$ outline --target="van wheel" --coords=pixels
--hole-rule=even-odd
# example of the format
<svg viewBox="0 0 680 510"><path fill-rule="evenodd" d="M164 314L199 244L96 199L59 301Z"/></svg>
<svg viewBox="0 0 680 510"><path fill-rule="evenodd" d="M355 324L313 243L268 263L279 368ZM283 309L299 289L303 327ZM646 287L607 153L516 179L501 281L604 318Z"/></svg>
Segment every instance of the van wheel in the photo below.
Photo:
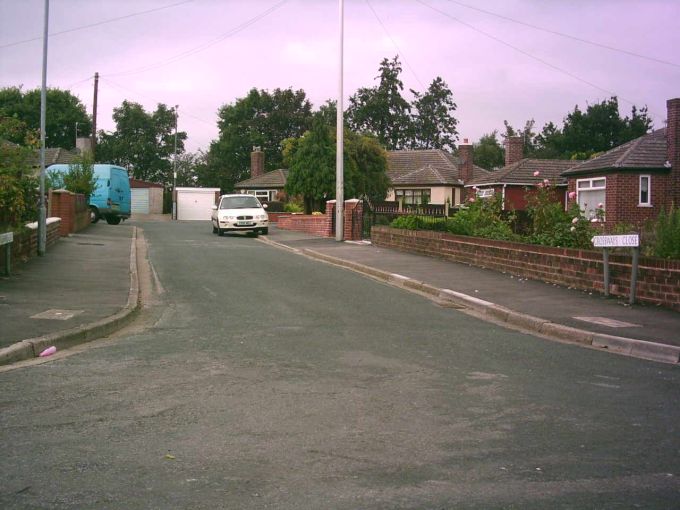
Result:
<svg viewBox="0 0 680 510"><path fill-rule="evenodd" d="M111 225L116 225L120 224L121 220L121 218L117 216L107 216L106 219L107 223Z"/></svg>
<svg viewBox="0 0 680 510"><path fill-rule="evenodd" d="M90 220L92 224L96 223L100 220L100 216L98 210L94 207L90 207Z"/></svg>

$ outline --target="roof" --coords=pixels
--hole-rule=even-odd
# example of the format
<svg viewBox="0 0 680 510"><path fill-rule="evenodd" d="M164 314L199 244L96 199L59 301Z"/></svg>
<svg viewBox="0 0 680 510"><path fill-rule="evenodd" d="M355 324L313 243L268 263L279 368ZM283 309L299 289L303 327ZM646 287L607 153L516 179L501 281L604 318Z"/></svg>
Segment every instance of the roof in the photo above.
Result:
<svg viewBox="0 0 680 510"><path fill-rule="evenodd" d="M263 174L259 176L241 181L236 183L234 187L238 189L245 188L284 188L285 186L289 171L286 169L277 169Z"/></svg>
<svg viewBox="0 0 680 510"><path fill-rule="evenodd" d="M45 165L46 167L53 164L69 164L73 163L78 155L74 152L60 148L45 148ZM34 152L34 156L32 162L33 166L40 166L40 150L36 149Z"/></svg>
<svg viewBox="0 0 680 510"><path fill-rule="evenodd" d="M130 188L164 188L164 184L150 182L130 177L129 182L130 180Z"/></svg>
<svg viewBox="0 0 680 510"><path fill-rule="evenodd" d="M612 149L594 158L583 162L564 172L564 176L583 174L601 170L652 169L667 169L666 163L668 158L667 147L666 128L661 128Z"/></svg>
<svg viewBox="0 0 680 510"><path fill-rule="evenodd" d="M424 150L410 150L388 151L388 169L387 174L394 186L417 185L439 185L462 186L463 182L460 178L460 162L459 158L441 149L428 149ZM473 178L480 178L488 174L488 171L480 167L473 165Z"/></svg>
<svg viewBox="0 0 680 510"><path fill-rule="evenodd" d="M579 164L579 161L567 160L530 159L526 158L509 165L508 165L481 178L472 180L469 184L478 186L482 185L497 184L516 184L528 186L532 186L537 184L545 179L549 179L554 184L566 184L567 180L560 175L566 170ZM538 171L538 175L533 174Z"/></svg>

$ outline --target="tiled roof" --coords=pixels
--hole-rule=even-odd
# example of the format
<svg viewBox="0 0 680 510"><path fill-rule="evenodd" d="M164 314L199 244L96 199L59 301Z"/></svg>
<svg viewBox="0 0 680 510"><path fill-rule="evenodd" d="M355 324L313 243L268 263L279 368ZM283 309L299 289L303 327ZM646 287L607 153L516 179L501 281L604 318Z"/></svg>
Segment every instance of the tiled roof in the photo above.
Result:
<svg viewBox="0 0 680 510"><path fill-rule="evenodd" d="M484 177L475 179L469 184L476 185L493 184L497 183L504 184L518 184L530 186L541 182L545 179L549 179L554 184L566 184L567 180L560 175L566 170L579 164L579 162L570 160L523 159L517 162L490 173ZM539 172L538 176L534 176L535 172Z"/></svg>
<svg viewBox="0 0 680 510"><path fill-rule="evenodd" d="M592 159L583 162L564 172L565 176L588 173L600 170L627 169L664 169L667 158L667 148L666 129L662 128L614 148Z"/></svg>
<svg viewBox="0 0 680 510"><path fill-rule="evenodd" d="M408 185L461 185L459 166L459 159L443 150L434 149L426 150L410 150L388 151L388 169L387 174L393 185L401 186ZM490 172L477 166L473 166L473 178L482 177Z"/></svg>
<svg viewBox="0 0 680 510"><path fill-rule="evenodd" d="M75 152L60 148L45 148L45 165L46 167L53 164L68 164L73 163L77 155ZM38 149L34 152L34 156L32 162L33 166L40 166L40 150Z"/></svg>
<svg viewBox="0 0 680 510"><path fill-rule="evenodd" d="M241 181L235 184L235 188L239 189L252 188L284 188L286 183L289 170L285 169L277 169L263 174L259 176Z"/></svg>

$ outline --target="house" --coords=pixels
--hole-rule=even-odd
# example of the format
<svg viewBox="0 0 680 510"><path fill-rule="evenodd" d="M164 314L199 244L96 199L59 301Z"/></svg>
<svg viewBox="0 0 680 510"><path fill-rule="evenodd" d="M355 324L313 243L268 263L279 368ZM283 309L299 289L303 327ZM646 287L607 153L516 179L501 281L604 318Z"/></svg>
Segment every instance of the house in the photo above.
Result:
<svg viewBox="0 0 680 510"><path fill-rule="evenodd" d="M526 210L529 203L530 196L540 187L549 185L556 201L566 204L567 190L567 178L562 176L563 172L575 166L578 162L570 160L555 160L523 158L523 137L508 137L505 143L505 165L500 169L479 178L474 179L465 187L475 191L477 196L485 198L498 194L502 196L504 210Z"/></svg>
<svg viewBox="0 0 680 510"><path fill-rule="evenodd" d="M465 201L465 184L475 179L480 179L488 176L490 172L473 164L472 157L472 145L465 139L463 144L459 145L459 157L440 149L388 151L388 169L387 174L391 182L391 187L388 191L387 201L401 201L405 204L444 204L448 201L452 205L458 205Z"/></svg>
<svg viewBox="0 0 680 510"><path fill-rule="evenodd" d="M264 172L264 152L258 147L253 147L251 154L251 177L235 184L234 189L241 193L246 193L254 195L262 201L266 201L285 200L285 192L284 190L288 175L288 169L278 169L268 172Z"/></svg>
<svg viewBox="0 0 680 510"><path fill-rule="evenodd" d="M667 100L667 126L635 139L564 171L562 175L567 178L569 191L575 193L575 198L588 217L594 217L596 208L601 204L605 212L605 222L615 224L620 223L638 225L656 217L662 209L668 209L671 205L680 206L680 98Z"/></svg>
<svg viewBox="0 0 680 510"><path fill-rule="evenodd" d="M403 200L403 204L445 204L448 198L450 205L457 205L464 201L465 183L488 175L488 171L472 164L472 145L465 140L459 147L460 155L457 157L441 149L387 151L388 168L387 175L391 183L386 200L391 201ZM279 169L264 173L264 154L259 147L254 147L251 157L251 178L239 182L234 186L237 191L253 194L263 200L285 199L285 186L289 170Z"/></svg>

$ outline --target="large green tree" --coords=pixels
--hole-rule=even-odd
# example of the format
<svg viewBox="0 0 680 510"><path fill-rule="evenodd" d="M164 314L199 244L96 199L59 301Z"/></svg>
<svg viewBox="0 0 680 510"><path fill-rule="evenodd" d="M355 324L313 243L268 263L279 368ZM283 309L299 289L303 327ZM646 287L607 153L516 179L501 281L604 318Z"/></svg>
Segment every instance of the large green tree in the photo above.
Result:
<svg viewBox="0 0 680 510"><path fill-rule="evenodd" d="M455 150L455 144L458 138L457 125L458 121L453 115L457 107L453 99L453 95L447 84L440 77L436 77L432 82L425 93L420 93L412 89L413 98L412 107L415 112L412 118L412 137L411 148L416 149L445 149L451 151Z"/></svg>
<svg viewBox="0 0 680 510"><path fill-rule="evenodd" d="M92 130L91 121L82 102L69 91L52 88L48 88L46 94L46 127L45 131L46 147L70 149L75 148L76 132L76 124L79 136L89 136ZM25 92L19 87L7 87L0 89L0 116L15 118L25 123L28 129L38 131L40 127L41 89L36 89ZM10 140L20 144L20 139Z"/></svg>
<svg viewBox="0 0 680 510"><path fill-rule="evenodd" d="M473 159L475 164L488 170L494 170L503 166L504 162L504 151L497 137L498 132L495 130L490 133L483 135L480 139L478 143L473 146Z"/></svg>
<svg viewBox="0 0 680 510"><path fill-rule="evenodd" d="M373 87L363 87L350 97L347 113L347 120L351 130L375 136L381 145L390 150L404 149L411 144L413 129L411 118L411 104L402 96L403 84L399 76L402 70L401 63L396 55L392 60L383 59L379 67L378 85Z"/></svg>
<svg viewBox="0 0 680 510"><path fill-rule="evenodd" d="M200 184L220 187L224 191L232 191L235 183L249 177L250 155L254 146L259 146L265 153L265 170L274 170L283 166L282 143L283 139L301 137L311 127L312 107L303 90L282 89L278 88L271 92L252 88L246 96L221 107L218 114L219 139L212 143L206 158L206 163L200 174Z"/></svg>
<svg viewBox="0 0 680 510"><path fill-rule="evenodd" d="M173 159L175 152L175 111L164 104L158 104L155 112L149 113L138 103L123 101L121 106L114 109L113 118L116 124L116 130L110 133L99 131L96 153L96 161L117 164L126 168L136 178L168 185L173 184ZM181 130L177 135L177 155L184 153L184 142L188 135Z"/></svg>

